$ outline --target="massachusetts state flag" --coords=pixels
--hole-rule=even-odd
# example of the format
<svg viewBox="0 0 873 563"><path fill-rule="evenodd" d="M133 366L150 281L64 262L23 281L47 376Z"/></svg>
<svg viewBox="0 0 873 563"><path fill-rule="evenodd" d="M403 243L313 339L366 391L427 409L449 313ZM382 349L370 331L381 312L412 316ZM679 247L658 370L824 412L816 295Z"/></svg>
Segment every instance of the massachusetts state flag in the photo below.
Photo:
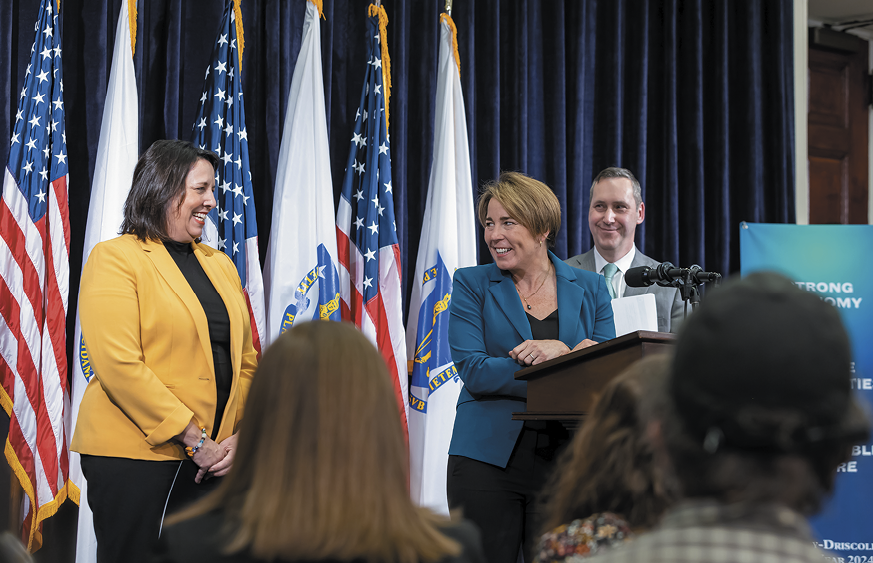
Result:
<svg viewBox="0 0 873 563"><path fill-rule="evenodd" d="M343 319L353 321L376 345L386 362L394 385L403 422L406 429L408 384L404 330L402 322L401 281L401 268L393 201L387 113L390 84L389 62L386 41L387 16L383 7L370 4L367 22L367 70L356 117L337 215L337 242L340 264L340 277Z"/></svg>
<svg viewBox="0 0 873 563"><path fill-rule="evenodd" d="M133 58L135 39L130 23L136 20L136 0L129 0L120 7L111 70L105 103L90 198L83 253L83 267L96 243L117 237L123 220L123 207L131 186L133 173L139 155L138 98ZM87 501L87 483L82 472L79 453L70 452L70 497L79 505L76 550L76 563L92 563L96 561L96 539L93 522L93 516ZM77 313L75 328L75 357L72 368L72 409L69 428L74 432L82 397L86 388L94 375L86 344L83 339Z"/></svg>
<svg viewBox="0 0 873 563"><path fill-rule="evenodd" d="M265 337L265 317L264 290L259 258L255 209L250 172L241 75L242 45L242 21L238 0L227 0L222 21L212 54L212 60L205 72L205 82L199 112L194 127L194 141L201 149L214 151L222 159L216 171L216 207L210 211L204 230L203 242L226 253L236 265L250 312L253 342L259 356Z"/></svg>
<svg viewBox="0 0 873 563"><path fill-rule="evenodd" d="M35 28L35 38L18 102L9 155L3 175L3 189L0 201L0 378L2 382L0 401L11 419L5 449L6 457L25 493L21 539L33 551L42 545L41 521L55 513L65 497L69 466L65 412L69 407L65 330L68 301L69 265L68 165L66 147L59 19L53 0L42 0Z"/></svg>
<svg viewBox="0 0 873 563"><path fill-rule="evenodd" d="M411 493L414 502L447 515L449 511L446 495L446 470L458 396L463 385L452 362L448 339L449 307L452 290L452 278L456 269L476 265L476 239L472 179L463 95L461 89L455 24L447 14L440 18L440 43L435 115L434 153L413 285L407 334L408 354L414 359L409 395L409 422Z"/></svg>
<svg viewBox="0 0 873 563"><path fill-rule="evenodd" d="M336 231L323 82L320 33L319 8L311 1L306 3L306 12L301 45L289 92L275 188L271 233L265 270L268 309L267 343L272 342L295 323L315 319L341 321Z"/></svg>

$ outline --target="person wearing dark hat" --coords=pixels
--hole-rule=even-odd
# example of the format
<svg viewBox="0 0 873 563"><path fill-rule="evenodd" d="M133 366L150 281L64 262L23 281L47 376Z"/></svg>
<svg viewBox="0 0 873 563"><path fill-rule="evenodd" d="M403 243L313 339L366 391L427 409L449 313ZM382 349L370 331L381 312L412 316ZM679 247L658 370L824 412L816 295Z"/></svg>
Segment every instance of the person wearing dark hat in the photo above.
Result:
<svg viewBox="0 0 873 563"><path fill-rule="evenodd" d="M601 563L641 562L750 561L764 560L820 563L825 554L815 546L805 517L817 512L823 500L832 491L837 467L850 457L852 445L868 440L870 430L868 416L850 390L851 352L849 340L836 309L812 294L800 290L788 279L775 273L755 273L712 292L679 333L668 388L669 401L654 437L664 462L670 465L684 499L668 511L659 527L625 547L603 554Z"/></svg>

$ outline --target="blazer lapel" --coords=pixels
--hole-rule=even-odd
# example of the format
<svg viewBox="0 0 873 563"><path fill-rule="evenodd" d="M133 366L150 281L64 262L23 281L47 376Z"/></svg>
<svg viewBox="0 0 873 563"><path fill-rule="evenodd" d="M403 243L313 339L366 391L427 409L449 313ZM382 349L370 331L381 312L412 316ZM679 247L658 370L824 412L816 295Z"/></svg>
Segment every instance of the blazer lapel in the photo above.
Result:
<svg viewBox="0 0 873 563"><path fill-rule="evenodd" d="M140 242L143 250L172 290L178 295L186 307L194 322L205 357L210 368L214 372L213 360L206 316L199 300L182 273L162 243L153 241Z"/></svg>
<svg viewBox="0 0 873 563"><path fill-rule="evenodd" d="M524 341L525 340L532 340L532 335L530 325L527 319L511 275L505 274L498 268L492 264L490 275L491 287L488 289L495 299L501 310Z"/></svg>
<svg viewBox="0 0 873 563"><path fill-rule="evenodd" d="M580 256L579 262L582 269L590 271L597 273L596 270L596 266L594 254L594 250L592 249Z"/></svg>

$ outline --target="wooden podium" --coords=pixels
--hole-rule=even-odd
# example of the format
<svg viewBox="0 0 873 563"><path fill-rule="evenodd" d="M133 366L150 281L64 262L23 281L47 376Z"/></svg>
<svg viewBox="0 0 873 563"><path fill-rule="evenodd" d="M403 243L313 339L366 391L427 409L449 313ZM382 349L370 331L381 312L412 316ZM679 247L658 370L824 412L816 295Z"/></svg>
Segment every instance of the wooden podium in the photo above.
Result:
<svg viewBox="0 0 873 563"><path fill-rule="evenodd" d="M557 420L570 427L578 425L590 410L598 394L610 380L636 361L646 356L668 352L673 345L674 335L669 333L638 331L548 361L533 367L524 368L514 374L515 379L528 382L526 411L513 413L513 420Z"/></svg>

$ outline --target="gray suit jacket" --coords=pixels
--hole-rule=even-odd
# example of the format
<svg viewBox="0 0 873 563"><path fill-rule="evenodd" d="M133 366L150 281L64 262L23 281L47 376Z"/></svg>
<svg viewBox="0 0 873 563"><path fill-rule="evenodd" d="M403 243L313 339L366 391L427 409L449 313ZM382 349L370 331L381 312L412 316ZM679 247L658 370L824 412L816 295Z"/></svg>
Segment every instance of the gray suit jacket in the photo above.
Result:
<svg viewBox="0 0 873 563"><path fill-rule="evenodd" d="M646 288L637 288L627 287L623 296L631 296L652 293L656 299L657 319L659 332L677 332L684 315L684 305L678 289L661 287L657 285L653 285ZM567 265L592 272L596 272L594 249L566 260ZM653 268L661 264L644 255L637 248L631 267L647 266Z"/></svg>

